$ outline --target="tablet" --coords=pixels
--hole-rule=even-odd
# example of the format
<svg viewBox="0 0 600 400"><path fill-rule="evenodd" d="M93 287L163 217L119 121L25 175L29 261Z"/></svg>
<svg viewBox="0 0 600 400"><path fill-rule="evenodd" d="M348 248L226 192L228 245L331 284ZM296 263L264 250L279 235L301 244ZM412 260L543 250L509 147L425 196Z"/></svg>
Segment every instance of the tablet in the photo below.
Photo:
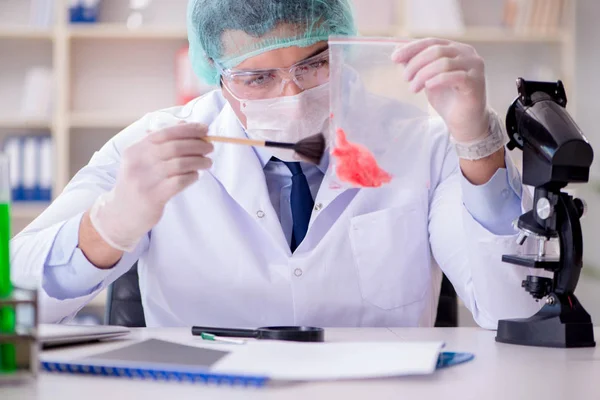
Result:
<svg viewBox="0 0 600 400"><path fill-rule="evenodd" d="M106 339L124 336L130 333L130 329L125 327L117 326L93 325L78 325L56 324L39 324L38 329L38 338L43 348L96 341Z"/></svg>

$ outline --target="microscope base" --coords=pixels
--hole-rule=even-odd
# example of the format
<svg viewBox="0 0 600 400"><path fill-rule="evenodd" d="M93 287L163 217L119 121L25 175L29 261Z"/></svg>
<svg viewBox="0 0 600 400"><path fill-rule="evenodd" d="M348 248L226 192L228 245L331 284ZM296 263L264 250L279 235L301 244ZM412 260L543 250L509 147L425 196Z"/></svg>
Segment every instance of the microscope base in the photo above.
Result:
<svg viewBox="0 0 600 400"><path fill-rule="evenodd" d="M536 314L528 318L519 319L499 320L496 341L499 342L519 345L560 348L595 347L593 326L589 315L581 306L570 310L561 315L561 305L546 305Z"/></svg>

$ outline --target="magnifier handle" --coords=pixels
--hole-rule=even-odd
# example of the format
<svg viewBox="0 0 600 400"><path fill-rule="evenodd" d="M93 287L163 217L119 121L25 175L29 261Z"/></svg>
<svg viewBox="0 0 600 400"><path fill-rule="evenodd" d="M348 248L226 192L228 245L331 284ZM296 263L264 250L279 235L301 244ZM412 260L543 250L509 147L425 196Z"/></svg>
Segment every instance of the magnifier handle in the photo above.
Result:
<svg viewBox="0 0 600 400"><path fill-rule="evenodd" d="M208 327L192 326L192 335L199 336L204 332L205 333L212 334L217 336L228 337L257 338L257 331L249 329L236 329L228 328Z"/></svg>

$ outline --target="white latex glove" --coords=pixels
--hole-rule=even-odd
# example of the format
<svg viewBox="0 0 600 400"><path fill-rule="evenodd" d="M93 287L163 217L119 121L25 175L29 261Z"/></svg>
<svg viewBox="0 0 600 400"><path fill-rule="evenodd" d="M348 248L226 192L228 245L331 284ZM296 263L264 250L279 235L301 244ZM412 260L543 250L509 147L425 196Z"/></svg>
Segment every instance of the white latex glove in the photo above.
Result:
<svg viewBox="0 0 600 400"><path fill-rule="evenodd" d="M471 143L485 138L489 132L490 115L487 108L486 101L485 68L483 60L471 46L442 39L430 38L414 41L400 45L392 55L392 60L397 63L406 65L404 77L409 82L411 90L416 93L424 89L429 102L445 122L455 141L459 143Z"/></svg>
<svg viewBox="0 0 600 400"><path fill-rule="evenodd" d="M140 240L161 218L166 204L171 198L195 182L199 176L199 171L210 168L213 161L205 156L213 151L213 145L201 138L206 136L208 129L204 124L184 123L150 133L147 137L125 150L114 189L100 196L90 210L90 220L99 235L113 248L124 251L132 251Z"/></svg>

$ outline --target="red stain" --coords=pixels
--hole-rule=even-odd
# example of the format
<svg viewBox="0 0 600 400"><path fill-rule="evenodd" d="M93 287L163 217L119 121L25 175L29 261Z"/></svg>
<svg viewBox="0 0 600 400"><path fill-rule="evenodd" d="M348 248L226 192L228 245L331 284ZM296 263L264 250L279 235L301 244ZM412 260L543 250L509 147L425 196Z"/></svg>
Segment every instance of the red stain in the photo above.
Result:
<svg viewBox="0 0 600 400"><path fill-rule="evenodd" d="M340 128L336 130L337 136L337 142L332 154L338 161L336 172L340 180L362 187L381 187L384 183L388 183L393 179L391 175L379 167L374 157L366 147L355 143L349 142L343 129Z"/></svg>
<svg viewBox="0 0 600 400"><path fill-rule="evenodd" d="M334 113L330 113L330 119L333 119L334 117Z"/></svg>

